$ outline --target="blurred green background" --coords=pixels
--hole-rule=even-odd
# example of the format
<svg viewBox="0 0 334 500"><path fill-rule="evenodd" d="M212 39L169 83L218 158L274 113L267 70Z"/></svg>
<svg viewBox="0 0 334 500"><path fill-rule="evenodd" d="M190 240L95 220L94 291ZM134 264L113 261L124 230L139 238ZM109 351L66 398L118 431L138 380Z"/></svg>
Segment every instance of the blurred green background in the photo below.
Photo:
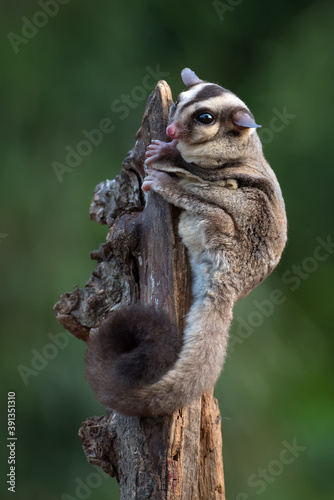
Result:
<svg viewBox="0 0 334 500"><path fill-rule="evenodd" d="M17 498L24 500L86 498L103 500L119 498L117 483L87 463L76 431L87 416L104 414L105 409L96 402L83 377L84 343L66 336L51 310L61 293L72 290L75 284L83 287L95 266L88 254L105 240L106 228L90 221L88 211L95 184L120 172L122 159L132 147L148 95L160 77L169 81L175 97L183 88L179 73L184 66L193 68L201 78L216 82L237 93L249 106L259 123L267 157L278 176L286 202L289 224L289 241L278 269L259 287L236 305L228 359L216 390L223 418L225 480L228 500L315 500L334 499L333 472L333 285L334 279L333 174L333 91L334 81L333 2L287 1L270 3L263 0L214 2L194 0L161 2L146 0L139 2L107 1L7 1L1 3L1 170L0 194L1 320L1 498L7 498L6 404L8 391L16 391L17 425ZM77 166L56 175L54 161L64 165L69 148L78 149L86 131L94 130L105 117L113 122L113 131L104 134L102 142L76 159ZM129 100L121 113L118 100Z"/></svg>

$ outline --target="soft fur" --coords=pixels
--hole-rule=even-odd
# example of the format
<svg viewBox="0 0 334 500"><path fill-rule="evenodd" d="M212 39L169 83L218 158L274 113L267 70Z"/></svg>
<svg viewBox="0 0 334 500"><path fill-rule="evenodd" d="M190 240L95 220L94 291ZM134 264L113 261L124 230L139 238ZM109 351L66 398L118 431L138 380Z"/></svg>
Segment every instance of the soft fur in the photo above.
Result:
<svg viewBox="0 0 334 500"><path fill-rule="evenodd" d="M88 342L86 375L100 401L107 406L127 415L143 416L169 414L179 407L185 405L214 385L221 371L227 351L228 333L234 302L248 293L264 279L277 266L286 241L286 219L283 198L275 175L264 158L253 115L242 101L231 92L217 85L202 81L187 67L182 73L183 82L190 88L181 94L170 110L170 120L167 132L173 141L166 143L155 141L148 147L146 164L148 174L143 185L144 191L154 190L170 203L181 208L179 232L188 250L193 277L193 303L187 316L182 348L178 345L175 326L171 325L166 315L151 308L132 306L111 316ZM207 119L213 123L201 123L203 115Z"/></svg>

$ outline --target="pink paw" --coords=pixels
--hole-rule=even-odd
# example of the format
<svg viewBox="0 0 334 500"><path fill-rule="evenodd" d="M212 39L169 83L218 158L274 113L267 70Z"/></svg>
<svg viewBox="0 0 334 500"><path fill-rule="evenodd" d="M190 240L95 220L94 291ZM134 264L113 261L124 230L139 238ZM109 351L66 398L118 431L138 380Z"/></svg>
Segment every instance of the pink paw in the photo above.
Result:
<svg viewBox="0 0 334 500"><path fill-rule="evenodd" d="M175 149L177 142L175 140L168 143L158 140L153 140L148 147L146 152L146 156L145 167L150 167L154 163L165 157L168 157L169 152Z"/></svg>
<svg viewBox="0 0 334 500"><path fill-rule="evenodd" d="M148 192L152 189L155 190L155 189L161 182L168 181L171 179L170 175L164 172L151 169L149 169L142 185L142 187L143 191Z"/></svg>

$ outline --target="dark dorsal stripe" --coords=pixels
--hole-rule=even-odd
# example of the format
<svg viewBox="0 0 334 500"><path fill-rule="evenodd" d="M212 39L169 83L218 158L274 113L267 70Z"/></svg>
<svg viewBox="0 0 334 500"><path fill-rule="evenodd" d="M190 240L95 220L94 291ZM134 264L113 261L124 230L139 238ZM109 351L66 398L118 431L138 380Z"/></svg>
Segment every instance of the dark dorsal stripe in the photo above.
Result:
<svg viewBox="0 0 334 500"><path fill-rule="evenodd" d="M217 85L213 84L209 84L200 89L199 91L196 95L196 100L204 100L222 95L223 93L228 92L227 90Z"/></svg>
<svg viewBox="0 0 334 500"><path fill-rule="evenodd" d="M195 103L206 100L207 99L219 96L227 92L229 93L231 92L217 85L213 84L207 84L199 90L195 96L190 100L185 102L184 104L180 103L180 106L183 110Z"/></svg>

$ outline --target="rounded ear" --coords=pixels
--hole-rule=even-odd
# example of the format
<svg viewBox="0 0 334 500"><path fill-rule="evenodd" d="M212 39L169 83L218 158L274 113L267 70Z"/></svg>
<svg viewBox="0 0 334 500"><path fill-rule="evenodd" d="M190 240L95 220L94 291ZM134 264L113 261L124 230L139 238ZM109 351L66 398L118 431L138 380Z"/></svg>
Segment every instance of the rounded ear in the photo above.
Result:
<svg viewBox="0 0 334 500"><path fill-rule="evenodd" d="M204 83L202 82L204 81L197 77L197 75L192 70L188 68L184 68L181 73L181 77L183 82L187 87L191 87L199 83Z"/></svg>
<svg viewBox="0 0 334 500"><path fill-rule="evenodd" d="M234 124L242 127L249 128L259 128L263 126L261 125L256 124L253 117L245 110L240 110L234 114L232 120Z"/></svg>

